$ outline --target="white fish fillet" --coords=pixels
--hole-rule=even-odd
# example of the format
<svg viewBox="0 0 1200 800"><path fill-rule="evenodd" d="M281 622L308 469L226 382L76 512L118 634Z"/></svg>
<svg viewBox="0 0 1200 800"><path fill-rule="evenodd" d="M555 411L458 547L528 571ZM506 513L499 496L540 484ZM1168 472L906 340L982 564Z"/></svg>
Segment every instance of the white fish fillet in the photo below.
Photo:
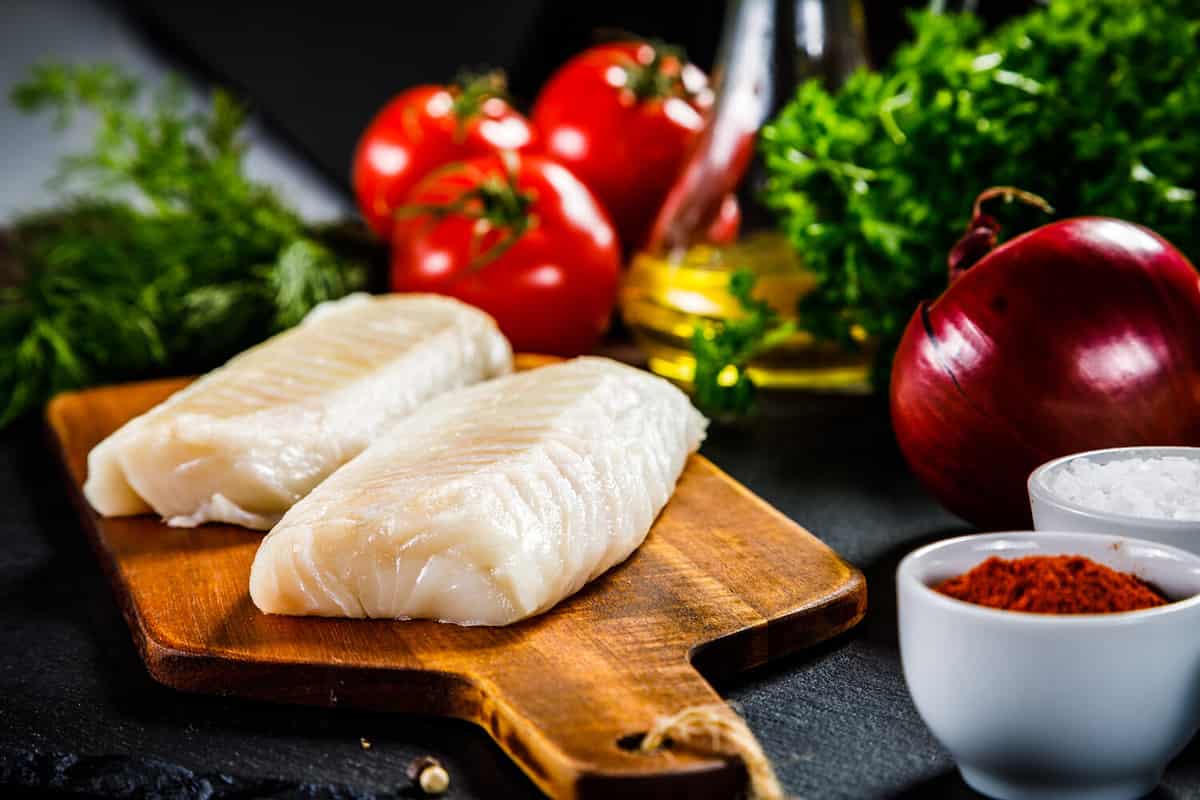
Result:
<svg viewBox="0 0 1200 800"><path fill-rule="evenodd" d="M464 624L503 625L545 611L630 555L641 544L672 491L688 457L703 439L706 422L677 387L645 372L605 359L587 357L506 377L457 392L413 414L293 507L261 543L251 570L250 594L257 607L268 613L349 617L428 618Z"/></svg>
<svg viewBox="0 0 1200 800"><path fill-rule="evenodd" d="M241 354L113 433L90 452L84 494L101 515L116 516L156 511L173 526L193 526L212 520L267 530L300 498L407 414L434 396L511 371L512 350L489 316L465 303L432 295L394 295L375 297L359 294L316 307L300 325Z"/></svg>

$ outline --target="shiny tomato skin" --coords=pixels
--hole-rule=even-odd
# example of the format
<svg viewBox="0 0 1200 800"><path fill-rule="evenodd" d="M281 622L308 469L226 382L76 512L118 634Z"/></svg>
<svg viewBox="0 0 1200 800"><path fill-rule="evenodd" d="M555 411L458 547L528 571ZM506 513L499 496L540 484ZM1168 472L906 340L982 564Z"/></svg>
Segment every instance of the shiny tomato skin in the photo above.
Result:
<svg viewBox="0 0 1200 800"><path fill-rule="evenodd" d="M401 92L379 111L358 142L352 168L352 181L359 207L371 228L384 239L389 237L395 212L412 188L427 174L443 164L498 152L505 149L524 150L535 146L535 131L528 121L502 98L492 96L482 101L475 112L461 121L455 110L455 94L450 86L422 85Z"/></svg>
<svg viewBox="0 0 1200 800"><path fill-rule="evenodd" d="M537 98L530 117L541 138L543 151L568 167L595 193L612 217L624 245L631 250L644 244L657 212L682 167L687 154L704 121L704 114L712 102L705 75L690 63L681 67L676 59L666 59L662 68L680 72L686 92L682 96L670 95L639 99L627 86L631 79L630 64L647 65L655 52L649 44L641 42L620 42L595 46L575 56L554 73Z"/></svg>
<svg viewBox="0 0 1200 800"><path fill-rule="evenodd" d="M398 292L430 292L454 296L491 314L516 351L572 357L590 351L607 328L615 300L621 263L619 242L605 212L589 190L565 168L543 157L527 155L514 158L517 188L532 197L529 226L507 250L489 260L484 255L504 241L507 232L464 213L428 214L399 220L393 229L391 287ZM503 179L508 173L501 157L483 157L443 167L423 180L408 197L411 204L432 207L452 203L487 180Z"/></svg>

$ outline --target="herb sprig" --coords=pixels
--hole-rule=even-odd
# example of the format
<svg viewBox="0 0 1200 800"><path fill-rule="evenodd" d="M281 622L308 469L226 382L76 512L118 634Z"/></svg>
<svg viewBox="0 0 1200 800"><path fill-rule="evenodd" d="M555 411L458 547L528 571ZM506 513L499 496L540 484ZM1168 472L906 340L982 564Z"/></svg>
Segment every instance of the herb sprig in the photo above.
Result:
<svg viewBox="0 0 1200 800"><path fill-rule="evenodd" d="M696 362L693 384L693 398L699 408L717 417L733 415L747 411L754 405L756 386L745 368L756 355L789 338L797 330L794 321L781 319L778 313L765 301L752 296L757 277L751 270L741 269L732 273L729 291L739 303L744 313L738 318L697 327L693 332L692 347Z"/></svg>
<svg viewBox="0 0 1200 800"><path fill-rule="evenodd" d="M878 344L876 384L884 387L895 346L918 301L937 296L946 285L946 255L962 232L976 194L987 186L1010 184L1046 197L1063 216L1107 215L1138 222L1159 232L1195 260L1200 252L1200 32L1194 0L1051 0L1050 4L988 33L975 16L916 13L909 18L916 35L882 72L860 71L833 95L815 81L802 85L794 98L762 132L760 145L769 173L764 197L819 285L799 307L803 327L819 337L855 347L851 332L858 325ZM1032 213L1005 226L1010 232L1044 223Z"/></svg>
<svg viewBox="0 0 1200 800"><path fill-rule="evenodd" d="M56 183L70 197L62 207L19 219L6 237L22 273L15 285L0 290L0 427L61 390L166 371L180 372L210 368L239 350L297 322L318 302L335 298L363 285L363 266L337 254L267 187L249 180L244 171L243 109L224 91L215 91L208 109L191 109L180 82L171 80L148 97L136 81L112 66L44 65L12 90L11 102L26 112L52 112L59 128L70 124L81 110L95 114L98 122L92 150L65 158Z"/></svg>

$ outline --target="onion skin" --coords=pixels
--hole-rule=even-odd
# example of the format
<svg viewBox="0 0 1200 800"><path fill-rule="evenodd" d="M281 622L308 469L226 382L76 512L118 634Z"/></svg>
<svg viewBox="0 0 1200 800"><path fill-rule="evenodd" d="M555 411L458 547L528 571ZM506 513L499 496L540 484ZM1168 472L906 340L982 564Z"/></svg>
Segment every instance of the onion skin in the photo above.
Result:
<svg viewBox="0 0 1200 800"><path fill-rule="evenodd" d="M890 396L893 425L902 452L920 481L950 510L982 529L1029 528L1031 520L1026 481L1031 471L1047 460L1083 450L1132 445L1200 445L1200 276L1184 256L1166 241L1141 226L1109 218L1075 218L1052 223L1009 241L959 273L940 299L920 306L907 327L894 362Z"/></svg>

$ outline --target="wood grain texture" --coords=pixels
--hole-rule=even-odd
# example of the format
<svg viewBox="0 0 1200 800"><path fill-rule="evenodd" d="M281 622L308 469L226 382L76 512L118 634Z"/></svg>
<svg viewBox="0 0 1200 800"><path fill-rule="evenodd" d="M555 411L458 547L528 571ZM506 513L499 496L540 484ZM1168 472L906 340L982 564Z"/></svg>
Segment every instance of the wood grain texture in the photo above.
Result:
<svg viewBox="0 0 1200 800"><path fill-rule="evenodd" d="M423 621L346 620L268 616L258 612L248 597L248 575L261 533L230 526L172 529L152 517L100 518L81 497L88 451L118 426L186 385L186 379L170 379L59 395L46 413L84 523L113 587L147 668L156 681L177 689L286 702L428 713L462 718L480 724L541 789L555 797L728 797L740 788L745 777L739 763L668 752L647 756L623 749L618 741L644 732L657 716L720 699L696 668L713 678L753 667L844 631L861 619L866 607L865 579L822 543L698 455L691 458L674 495L639 552L546 614L505 628L468 628ZM518 359L521 367L537 366L537 360Z"/></svg>

